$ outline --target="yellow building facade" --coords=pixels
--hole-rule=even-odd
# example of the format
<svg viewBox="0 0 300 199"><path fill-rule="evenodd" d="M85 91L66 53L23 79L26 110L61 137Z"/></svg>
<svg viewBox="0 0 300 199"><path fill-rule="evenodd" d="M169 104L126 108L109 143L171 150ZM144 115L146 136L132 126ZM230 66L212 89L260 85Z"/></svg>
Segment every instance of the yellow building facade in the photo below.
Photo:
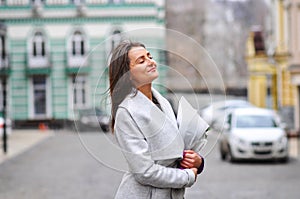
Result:
<svg viewBox="0 0 300 199"><path fill-rule="evenodd" d="M284 10L286 6L282 0L271 1L270 10L274 12L271 15L272 30L268 36L261 27L252 27L247 41L246 58L248 65L248 100L255 105L259 107L273 109L277 111L281 114L288 126L288 128L293 128L294 124L293 111L294 113L294 87L291 83L291 75L288 68L289 56L287 37L285 29L286 27L286 18Z"/></svg>

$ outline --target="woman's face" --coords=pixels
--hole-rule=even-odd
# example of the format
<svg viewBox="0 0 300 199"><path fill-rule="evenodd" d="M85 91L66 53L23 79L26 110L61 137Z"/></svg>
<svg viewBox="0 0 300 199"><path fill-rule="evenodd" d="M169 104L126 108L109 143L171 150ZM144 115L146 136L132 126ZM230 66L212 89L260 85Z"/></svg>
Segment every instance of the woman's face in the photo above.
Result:
<svg viewBox="0 0 300 199"><path fill-rule="evenodd" d="M151 83L152 81L158 77L157 65L149 51L142 47L134 47L128 52L128 56L130 60L130 73L131 79L134 85L137 87L143 86L143 85Z"/></svg>

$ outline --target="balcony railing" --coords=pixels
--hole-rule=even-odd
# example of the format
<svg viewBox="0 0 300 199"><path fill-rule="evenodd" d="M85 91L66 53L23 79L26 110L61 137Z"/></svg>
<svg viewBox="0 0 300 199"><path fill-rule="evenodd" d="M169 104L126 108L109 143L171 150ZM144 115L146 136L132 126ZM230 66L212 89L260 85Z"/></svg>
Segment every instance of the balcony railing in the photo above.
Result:
<svg viewBox="0 0 300 199"><path fill-rule="evenodd" d="M88 58L87 60L85 56L70 56L67 58L68 62L68 67L71 68L75 68L86 67L88 64Z"/></svg>
<svg viewBox="0 0 300 199"><path fill-rule="evenodd" d="M31 68L46 68L50 67L50 61L49 57L50 57L49 55L43 56L36 56L28 55L28 66L29 70Z"/></svg>

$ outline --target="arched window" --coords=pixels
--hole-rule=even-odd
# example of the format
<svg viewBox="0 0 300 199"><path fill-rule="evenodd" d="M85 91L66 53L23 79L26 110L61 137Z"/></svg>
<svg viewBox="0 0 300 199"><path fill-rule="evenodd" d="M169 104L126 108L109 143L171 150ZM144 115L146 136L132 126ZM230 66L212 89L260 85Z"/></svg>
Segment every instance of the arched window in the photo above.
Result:
<svg viewBox="0 0 300 199"><path fill-rule="evenodd" d="M121 31L119 30L115 30L115 32L114 30L112 34L111 45L111 50L112 50L120 43L122 39L121 35Z"/></svg>
<svg viewBox="0 0 300 199"><path fill-rule="evenodd" d="M88 50L88 46L87 39L85 35L82 31L78 30L75 30L69 38L67 48L68 48L67 52L68 60L68 66L71 67L76 67L87 66L88 64L88 60L87 60L85 55L87 54Z"/></svg>
<svg viewBox="0 0 300 199"><path fill-rule="evenodd" d="M34 35L29 39L28 44L28 59L29 67L49 67L50 65L49 59L48 44L47 39L45 35L42 31L36 31L32 34Z"/></svg>
<svg viewBox="0 0 300 199"><path fill-rule="evenodd" d="M81 108L85 106L86 106L87 102L87 81L86 76L82 75L74 75L73 77L72 75L72 79L73 97L73 103L75 107L79 108L79 107Z"/></svg>
<svg viewBox="0 0 300 199"><path fill-rule="evenodd" d="M77 31L73 34L71 42L72 44L72 56L82 56L84 55L86 50L85 47L85 41L83 36L81 32Z"/></svg>
<svg viewBox="0 0 300 199"><path fill-rule="evenodd" d="M42 33L40 32L36 32L34 35L32 42L32 53L33 57L45 57L46 53L45 39Z"/></svg>

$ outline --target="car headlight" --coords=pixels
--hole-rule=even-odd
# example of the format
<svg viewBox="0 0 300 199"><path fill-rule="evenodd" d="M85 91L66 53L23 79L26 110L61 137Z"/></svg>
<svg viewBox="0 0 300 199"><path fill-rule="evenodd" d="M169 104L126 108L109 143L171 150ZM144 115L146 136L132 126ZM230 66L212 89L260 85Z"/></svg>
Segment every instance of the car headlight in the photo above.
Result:
<svg viewBox="0 0 300 199"><path fill-rule="evenodd" d="M232 136L232 141L239 145L246 146L247 144L247 143L244 139L234 136Z"/></svg>
<svg viewBox="0 0 300 199"><path fill-rule="evenodd" d="M285 144L286 144L287 140L288 139L284 136L280 137L278 140L278 144L282 145Z"/></svg>
<svg viewBox="0 0 300 199"><path fill-rule="evenodd" d="M238 140L239 144L244 145L248 144L247 143L246 141L240 138Z"/></svg>

